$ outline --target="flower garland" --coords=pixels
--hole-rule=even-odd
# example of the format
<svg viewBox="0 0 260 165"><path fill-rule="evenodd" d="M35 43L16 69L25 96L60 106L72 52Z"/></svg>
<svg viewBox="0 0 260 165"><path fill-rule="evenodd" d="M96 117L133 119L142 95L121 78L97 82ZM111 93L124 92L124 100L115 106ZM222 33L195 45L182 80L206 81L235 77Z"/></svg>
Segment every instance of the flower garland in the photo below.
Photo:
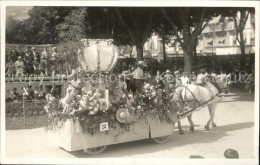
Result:
<svg viewBox="0 0 260 165"><path fill-rule="evenodd" d="M64 106L59 99L49 96L47 98L49 103L43 108L48 112L49 116L49 120L48 125L46 128L48 130L59 129L65 123L67 119L73 119L73 121L78 118L84 133L95 134L99 129L99 124L103 122L108 122L110 128L114 128L118 125L128 131L131 124L133 122L144 119L146 122L148 118L156 119L161 121L172 122L167 115L168 111L173 111L175 110L169 102L169 97L164 90L160 89L156 89L154 86L147 84L143 87L143 92L135 96L128 94L126 90L122 90L118 82L113 83L109 83L108 89L109 93L109 105L106 100L107 99L101 97L102 94L97 89L98 83L99 82L95 81L91 83L91 86L88 91L85 87L81 88L82 94L78 95L71 99L71 103L69 103L68 110L66 113L62 112ZM116 117L116 112L120 109L126 109L133 116L133 120L129 123L120 123ZM83 75L84 71L79 74ZM103 73L107 74L107 72L99 72Z"/></svg>

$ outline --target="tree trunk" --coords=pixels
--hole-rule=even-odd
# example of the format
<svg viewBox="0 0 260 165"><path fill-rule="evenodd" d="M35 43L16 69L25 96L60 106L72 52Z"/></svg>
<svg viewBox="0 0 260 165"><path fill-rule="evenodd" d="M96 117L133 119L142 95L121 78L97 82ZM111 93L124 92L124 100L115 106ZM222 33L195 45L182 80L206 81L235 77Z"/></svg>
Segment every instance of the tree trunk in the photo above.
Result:
<svg viewBox="0 0 260 165"><path fill-rule="evenodd" d="M241 67L244 67L245 63L245 46L243 34L243 29L240 33L240 40L239 45L240 43L241 54L240 63Z"/></svg>
<svg viewBox="0 0 260 165"><path fill-rule="evenodd" d="M162 39L163 53L163 62L166 63L166 57L165 44L165 37L166 36L162 35Z"/></svg>
<svg viewBox="0 0 260 165"><path fill-rule="evenodd" d="M192 67L192 50L190 45L188 45L186 50L183 50L184 54L184 72L187 72L188 75L190 75Z"/></svg>
<svg viewBox="0 0 260 165"><path fill-rule="evenodd" d="M194 54L194 62L196 66L197 64L197 51L196 47L197 49L197 44L198 40L196 40L195 47L194 48L194 52L193 50Z"/></svg>
<svg viewBox="0 0 260 165"><path fill-rule="evenodd" d="M143 45L136 45L137 57L137 61L139 61L143 60Z"/></svg>

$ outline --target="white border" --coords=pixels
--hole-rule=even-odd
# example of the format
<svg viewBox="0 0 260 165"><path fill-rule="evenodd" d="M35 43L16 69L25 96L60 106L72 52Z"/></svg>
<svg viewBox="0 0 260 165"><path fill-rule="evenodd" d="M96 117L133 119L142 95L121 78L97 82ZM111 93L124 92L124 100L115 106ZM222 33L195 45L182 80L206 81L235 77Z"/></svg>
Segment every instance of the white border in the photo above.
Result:
<svg viewBox="0 0 260 165"><path fill-rule="evenodd" d="M0 2L1 4L1 73L1 134L1 163L9 163L18 164L25 163L29 164L34 163L47 164L51 163L60 164L69 164L73 163L84 164L111 164L115 165L120 164L179 164L187 163L192 164L202 164L200 165L209 164L245 164L249 165L254 164L258 164L259 160L259 155L258 157L259 149L259 79L259 14L260 2L256 1L206 1L201 1L134 1L87 1L70 1L72 2L66 1L4 1ZM255 7L255 53L255 78L256 84L255 89L256 93L255 93L254 128L254 159L241 159L237 160L217 159L187 159L165 158L152 158L146 159L130 158L104 158L100 159L94 158L82 158L78 159L64 158L47 158L49 159L39 158L28 159L22 158L5 158L5 116L4 112L5 106L5 72L4 74L5 66L4 62L5 60L5 12L6 6L148 6L152 7L167 6L194 6L213 7Z"/></svg>

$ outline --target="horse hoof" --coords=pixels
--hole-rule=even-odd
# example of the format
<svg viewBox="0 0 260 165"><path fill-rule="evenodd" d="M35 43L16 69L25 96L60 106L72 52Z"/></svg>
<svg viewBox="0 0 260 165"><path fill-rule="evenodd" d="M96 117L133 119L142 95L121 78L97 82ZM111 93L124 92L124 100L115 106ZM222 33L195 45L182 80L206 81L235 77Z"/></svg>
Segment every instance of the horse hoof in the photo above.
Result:
<svg viewBox="0 0 260 165"><path fill-rule="evenodd" d="M206 124L204 128L207 130L209 130L209 126L207 125Z"/></svg>
<svg viewBox="0 0 260 165"><path fill-rule="evenodd" d="M218 126L214 123L212 123L212 127L216 127Z"/></svg>
<svg viewBox="0 0 260 165"><path fill-rule="evenodd" d="M184 133L184 131L183 130L179 130L179 135L183 135Z"/></svg>
<svg viewBox="0 0 260 165"><path fill-rule="evenodd" d="M190 127L190 131L193 132L194 132L194 127Z"/></svg>

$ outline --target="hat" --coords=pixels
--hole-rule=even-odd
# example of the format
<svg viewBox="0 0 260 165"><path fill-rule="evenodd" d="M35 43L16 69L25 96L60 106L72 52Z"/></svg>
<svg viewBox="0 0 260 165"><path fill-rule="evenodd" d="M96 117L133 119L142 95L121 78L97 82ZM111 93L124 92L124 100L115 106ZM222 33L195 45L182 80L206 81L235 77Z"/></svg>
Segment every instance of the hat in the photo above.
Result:
<svg viewBox="0 0 260 165"><path fill-rule="evenodd" d="M30 48L33 50L36 48L34 47Z"/></svg>
<svg viewBox="0 0 260 165"><path fill-rule="evenodd" d="M147 66L144 61L138 61L137 65L139 65L147 67Z"/></svg>
<svg viewBox="0 0 260 165"><path fill-rule="evenodd" d="M128 111L128 109L122 108L118 110L117 109L116 116L116 120L117 118L118 122L123 123L127 123L129 120L129 115L130 115Z"/></svg>
<svg viewBox="0 0 260 165"><path fill-rule="evenodd" d="M170 70L166 70L166 73L170 73Z"/></svg>
<svg viewBox="0 0 260 165"><path fill-rule="evenodd" d="M175 71L174 74L179 74L179 71Z"/></svg>
<svg viewBox="0 0 260 165"><path fill-rule="evenodd" d="M229 149L225 150L224 154L225 158L230 159L238 159L239 157L239 155L237 151L233 149Z"/></svg>
<svg viewBox="0 0 260 165"><path fill-rule="evenodd" d="M18 59L22 59L21 55L20 57L19 55Z"/></svg>

